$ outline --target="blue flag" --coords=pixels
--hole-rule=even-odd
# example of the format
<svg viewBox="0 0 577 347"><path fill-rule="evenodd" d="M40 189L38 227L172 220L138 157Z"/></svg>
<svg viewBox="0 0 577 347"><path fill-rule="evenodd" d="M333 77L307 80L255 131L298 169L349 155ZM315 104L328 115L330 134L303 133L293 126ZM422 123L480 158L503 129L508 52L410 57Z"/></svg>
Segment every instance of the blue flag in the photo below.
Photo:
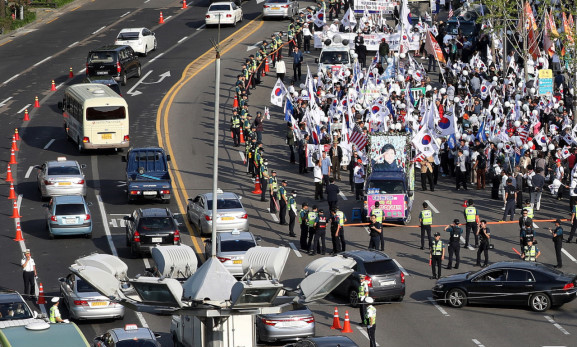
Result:
<svg viewBox="0 0 577 347"><path fill-rule="evenodd" d="M456 146L456 140L455 133L454 133L450 135L449 136L447 141L448 147L452 150L454 150Z"/></svg>
<svg viewBox="0 0 577 347"><path fill-rule="evenodd" d="M286 122L290 122L291 120L291 116L293 116L293 106L289 99L287 97L285 105L285 115L284 119Z"/></svg>
<svg viewBox="0 0 577 347"><path fill-rule="evenodd" d="M485 130L485 121L483 121L480 126L478 131L476 135L476 139L478 139L481 143L485 143L487 142L487 138Z"/></svg>

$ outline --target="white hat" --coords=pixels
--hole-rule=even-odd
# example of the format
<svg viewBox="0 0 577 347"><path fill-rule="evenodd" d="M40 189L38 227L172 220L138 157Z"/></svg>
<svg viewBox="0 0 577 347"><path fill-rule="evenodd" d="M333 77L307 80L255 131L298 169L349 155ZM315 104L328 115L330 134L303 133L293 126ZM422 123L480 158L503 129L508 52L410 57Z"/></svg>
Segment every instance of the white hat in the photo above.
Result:
<svg viewBox="0 0 577 347"><path fill-rule="evenodd" d="M365 298L365 302L369 304L370 304L374 303L374 299L373 298L368 296L368 297Z"/></svg>
<svg viewBox="0 0 577 347"><path fill-rule="evenodd" d="M59 302L60 298L58 297L53 297L51 300L52 304L53 303Z"/></svg>

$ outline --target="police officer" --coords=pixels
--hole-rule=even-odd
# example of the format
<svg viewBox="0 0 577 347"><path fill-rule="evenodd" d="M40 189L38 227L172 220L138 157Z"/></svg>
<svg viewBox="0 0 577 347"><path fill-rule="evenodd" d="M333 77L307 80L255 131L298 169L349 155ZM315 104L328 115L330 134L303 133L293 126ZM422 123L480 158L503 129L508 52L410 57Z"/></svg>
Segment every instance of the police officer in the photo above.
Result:
<svg viewBox="0 0 577 347"><path fill-rule="evenodd" d="M376 347L376 339L375 335L376 331L376 309L373 305L374 299L369 296L365 298L365 303L368 304L366 311L367 331L370 343L369 346L372 347Z"/></svg>
<svg viewBox="0 0 577 347"><path fill-rule="evenodd" d="M427 201L422 203L423 209L420 214L419 218L421 230L421 245L420 249L422 250L424 249L425 231L427 235L428 239L429 250L431 247L432 242L431 235L432 215L432 211L430 210Z"/></svg>
<svg viewBox="0 0 577 347"><path fill-rule="evenodd" d="M562 254L561 256L563 237L563 230L561 226L561 220L559 219L555 219L557 220L553 223L555 224L555 229L553 229L549 228L550 233L552 234L552 238L554 245L556 256L557 261L557 265L554 267L559 269L562 268Z"/></svg>
<svg viewBox="0 0 577 347"><path fill-rule="evenodd" d="M444 230L449 232L450 234L448 249L449 253L449 259L447 269L452 269L452 263L453 255L455 255L455 269L458 269L460 260L460 238L463 232L459 226L460 222L458 219L454 219L453 225L446 226Z"/></svg>
<svg viewBox="0 0 577 347"><path fill-rule="evenodd" d="M231 118L231 131L232 131L234 147L236 147L240 146L240 133L241 121L240 117L237 112L237 110L233 110L233 114Z"/></svg>
<svg viewBox="0 0 577 347"><path fill-rule="evenodd" d="M297 212L297 206L296 201L295 199L297 195L297 191L296 190L292 190L292 192L288 199L289 211L289 236L292 237L296 237L296 235L294 232L294 228Z"/></svg>
<svg viewBox="0 0 577 347"><path fill-rule="evenodd" d="M574 205L573 205L571 217L571 227L569 236L567 240L566 239L566 243L570 243L572 240L576 230L577 230L577 204L576 204Z"/></svg>
<svg viewBox="0 0 577 347"><path fill-rule="evenodd" d="M286 221L286 216L288 200L287 195L286 188L287 184L288 184L286 180L281 181L281 187L279 187L279 224L282 225L289 225Z"/></svg>
<svg viewBox="0 0 577 347"><path fill-rule="evenodd" d="M278 190L279 186L277 178L276 170L272 170L271 173L271 177L269 178L270 200L270 213L276 213L277 209L278 199Z"/></svg>
<svg viewBox="0 0 577 347"><path fill-rule="evenodd" d="M366 279L366 275L362 274L359 274L359 278L360 282L357 294L361 320L361 325L365 325L367 324L366 315L366 305L364 305L366 297L367 298L369 294L369 291L368 282Z"/></svg>
<svg viewBox="0 0 577 347"><path fill-rule="evenodd" d="M482 267L486 267L488 264L488 254L490 242L490 230L487 226L486 220L482 220L480 224L480 228L477 232L480 240L480 245L477 252L477 259L476 266L481 266L480 260L481 258L481 253L484 253L484 262Z"/></svg>
<svg viewBox="0 0 577 347"><path fill-rule="evenodd" d="M320 254L325 255L326 251L326 228L328 221L327 216L324 215L324 210L320 209L316 220L314 225L315 229L315 235L314 239L313 248L309 250L309 255L313 255L318 252L319 246L319 238L321 242L320 246L321 250Z"/></svg>
<svg viewBox="0 0 577 347"><path fill-rule="evenodd" d="M536 243L534 237L534 230L531 222L527 221L525 225L521 228L520 233L520 247L521 251L523 251L525 246L527 246L529 240L531 240L535 245Z"/></svg>
<svg viewBox="0 0 577 347"><path fill-rule="evenodd" d="M314 225L316 221L318 213L317 210L317 206L313 205L311 210L309 210L307 215L308 235L307 246L305 250L307 252L311 249L312 241L314 237L315 233L315 227Z"/></svg>
<svg viewBox="0 0 577 347"><path fill-rule="evenodd" d="M66 322L61 318L61 315L58 307L59 305L59 300L61 300L57 297L54 297L50 300L53 304L50 309L50 315L49 320L50 318L50 323L62 323Z"/></svg>
<svg viewBox="0 0 577 347"><path fill-rule="evenodd" d="M432 269L432 275L431 279L437 279L441 277L442 261L444 260L445 250L444 244L440 237L440 233L436 232L434 235L434 240L432 243L430 254L430 261Z"/></svg>
<svg viewBox="0 0 577 347"><path fill-rule="evenodd" d="M307 216L308 214L308 205L305 201L302 205L301 209L299 212L299 222L301 231L300 238L300 249L304 250L308 250L307 240L308 232Z"/></svg>
<svg viewBox="0 0 577 347"><path fill-rule="evenodd" d="M478 213L477 209L474 206L474 202L471 198L467 202L467 206L464 211L464 214L466 222L466 230L465 243L464 248L467 248L469 244L469 236L472 231L475 239L475 248L479 247L478 246L478 237L477 232L479 220ZM449 259L451 258L451 252L449 249ZM449 260L449 266L452 261Z"/></svg>
<svg viewBox="0 0 577 347"><path fill-rule="evenodd" d="M536 262L537 258L539 257L541 253L539 249L533 244L533 240L528 240L528 244L524 248L523 252L520 257L526 261Z"/></svg>
<svg viewBox="0 0 577 347"><path fill-rule="evenodd" d="M299 174L304 174L308 173L307 164L307 148L310 137L308 134L305 134L303 138L298 143L299 166Z"/></svg>
<svg viewBox="0 0 577 347"><path fill-rule="evenodd" d="M380 207L380 205L379 201L376 201L374 207L371 212L373 214L376 216L376 221L381 224L381 227L385 219L383 211ZM385 241L384 239L384 235L382 232L379 234L380 240L380 250L384 252L384 245Z"/></svg>
<svg viewBox="0 0 577 347"><path fill-rule="evenodd" d="M261 197L261 201L266 202L266 196L267 188L270 177L268 173L268 160L264 159L263 164L260 168L260 176L261 192L262 190Z"/></svg>
<svg viewBox="0 0 577 347"><path fill-rule="evenodd" d="M338 226L338 228L335 234L336 238L337 248L339 251L346 251L346 244L344 232L344 225L347 221L347 219L344 213L345 212L340 211L338 207L339 206L335 207L336 212L336 216L337 216L339 221Z"/></svg>
<svg viewBox="0 0 577 347"><path fill-rule="evenodd" d="M529 217L529 211L525 206L522 211L522 215L519 220L519 226L521 229L523 228L528 224L532 226L533 222L531 217Z"/></svg>
<svg viewBox="0 0 577 347"><path fill-rule="evenodd" d="M382 225L378 222L376 220L376 216L373 214L371 214L369 227L370 235L369 250L374 249L378 249L378 245L380 241L380 235L382 232Z"/></svg>
<svg viewBox="0 0 577 347"><path fill-rule="evenodd" d="M31 256L30 249L26 249L25 254L24 252L24 257L21 261L21 266L23 270L24 294L32 296L36 295L35 294L35 277L37 277L37 272L35 262Z"/></svg>

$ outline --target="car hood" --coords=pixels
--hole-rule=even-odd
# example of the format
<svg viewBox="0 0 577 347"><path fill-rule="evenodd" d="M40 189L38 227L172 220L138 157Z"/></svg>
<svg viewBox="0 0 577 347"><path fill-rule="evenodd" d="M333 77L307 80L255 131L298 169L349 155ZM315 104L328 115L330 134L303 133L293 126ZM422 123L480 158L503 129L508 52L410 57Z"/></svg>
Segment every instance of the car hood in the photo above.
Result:
<svg viewBox="0 0 577 347"><path fill-rule="evenodd" d="M283 318L284 319L289 318L302 317L306 317L311 316L314 314L308 309L303 309L299 310L295 310L274 314L258 315L262 318L277 319Z"/></svg>
<svg viewBox="0 0 577 347"><path fill-rule="evenodd" d="M444 284L448 283L459 282L463 281L467 279L467 275L468 275L472 272L468 272L464 273L456 274L445 277L442 278L437 281L437 284Z"/></svg>

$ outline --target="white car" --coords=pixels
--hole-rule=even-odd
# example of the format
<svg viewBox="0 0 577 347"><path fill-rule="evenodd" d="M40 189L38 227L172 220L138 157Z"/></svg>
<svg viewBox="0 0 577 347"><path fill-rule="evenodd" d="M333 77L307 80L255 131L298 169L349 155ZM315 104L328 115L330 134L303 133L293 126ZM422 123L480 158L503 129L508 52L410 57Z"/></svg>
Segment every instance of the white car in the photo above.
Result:
<svg viewBox="0 0 577 347"><path fill-rule="evenodd" d="M118 35L114 44L117 45L127 45L131 47L135 52L145 56L152 50L156 50L157 46L157 40L154 33L146 28L125 28L120 31Z"/></svg>
<svg viewBox="0 0 577 347"><path fill-rule="evenodd" d="M222 24L220 25L229 24L236 26L237 22L242 22L243 16L242 8L238 6L233 2L216 2L211 4L206 14L205 19L206 26Z"/></svg>

